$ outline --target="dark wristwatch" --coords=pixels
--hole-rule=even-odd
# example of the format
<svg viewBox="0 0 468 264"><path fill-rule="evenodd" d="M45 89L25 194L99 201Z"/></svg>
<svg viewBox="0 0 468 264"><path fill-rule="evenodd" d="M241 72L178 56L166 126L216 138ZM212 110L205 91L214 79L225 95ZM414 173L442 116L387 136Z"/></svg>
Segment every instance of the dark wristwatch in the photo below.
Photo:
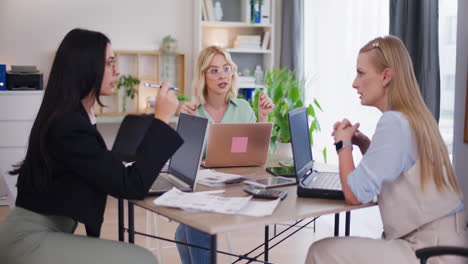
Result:
<svg viewBox="0 0 468 264"><path fill-rule="evenodd" d="M341 140L339 141L334 144L336 148L337 153L345 147L347 146L351 148L352 151L353 148L352 143L348 141L345 141Z"/></svg>

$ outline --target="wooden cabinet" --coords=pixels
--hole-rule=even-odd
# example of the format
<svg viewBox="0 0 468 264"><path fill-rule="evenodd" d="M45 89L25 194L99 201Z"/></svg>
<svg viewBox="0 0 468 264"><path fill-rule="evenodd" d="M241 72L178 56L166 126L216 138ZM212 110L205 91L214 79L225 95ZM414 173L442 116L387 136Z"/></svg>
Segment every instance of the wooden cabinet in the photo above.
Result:
<svg viewBox="0 0 468 264"><path fill-rule="evenodd" d="M256 66L260 65L264 73L273 67L274 55L274 39L275 29L274 24L275 0L263 0L262 21L252 22L251 13L251 0L239 0L221 1L223 17L220 21L209 17L210 11L205 9L215 2L211 0L196 0L194 6L194 20L195 41L194 54L195 58L202 49L211 45L217 45L226 49L230 54L233 60L238 66L239 75L249 75L253 77ZM255 47L246 47L247 45L239 45L238 39L243 37L246 38L251 37L254 42L260 38L259 46ZM263 87L262 84L245 81L239 80L239 88L252 88Z"/></svg>
<svg viewBox="0 0 468 264"><path fill-rule="evenodd" d="M102 101L107 107L96 107L95 111L98 116L121 116L130 113L148 113L153 111L152 107L148 107L148 99L156 96L158 89L146 87L142 84L146 82L155 84L159 84L164 81L168 81L172 85L180 89L177 94L185 94L185 55L178 53L165 54L155 51L132 51L118 50L114 52L118 61L119 69L121 75L129 75L140 80L140 84L138 87L138 93L133 100L127 97L127 109L125 113L122 112L122 91L116 91L114 95L101 97Z"/></svg>

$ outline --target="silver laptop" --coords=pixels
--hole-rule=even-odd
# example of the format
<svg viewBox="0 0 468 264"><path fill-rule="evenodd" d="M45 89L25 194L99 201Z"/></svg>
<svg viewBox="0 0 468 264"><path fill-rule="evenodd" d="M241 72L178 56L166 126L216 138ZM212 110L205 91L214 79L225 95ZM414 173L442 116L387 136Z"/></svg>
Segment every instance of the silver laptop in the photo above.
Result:
<svg viewBox="0 0 468 264"><path fill-rule="evenodd" d="M205 167L226 167L249 166L256 166L265 164L267 159L272 128L272 123L262 122L264 123L222 123L210 124L209 130L208 141L205 160L201 165Z"/></svg>
<svg viewBox="0 0 468 264"><path fill-rule="evenodd" d="M189 115L181 113L177 125L177 131L183 139L184 141L183 145L177 150L170 160L167 173L160 173L151 187L149 193L151 195L160 195L174 187L176 187L183 191L193 191L196 180L197 173L199 169L206 132L207 131L208 119L192 115Z"/></svg>

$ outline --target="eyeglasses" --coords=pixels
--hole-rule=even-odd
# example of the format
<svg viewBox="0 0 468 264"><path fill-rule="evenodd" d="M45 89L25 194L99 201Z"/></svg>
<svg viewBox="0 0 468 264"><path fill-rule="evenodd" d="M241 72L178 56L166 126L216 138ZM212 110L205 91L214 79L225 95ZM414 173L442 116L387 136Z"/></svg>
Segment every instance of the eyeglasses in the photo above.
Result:
<svg viewBox="0 0 468 264"><path fill-rule="evenodd" d="M222 72L229 74L227 75L232 75L233 73L233 67L229 65L228 66L224 66L222 69L213 67L206 70L206 73L211 76L216 77L216 76L220 76Z"/></svg>
<svg viewBox="0 0 468 264"><path fill-rule="evenodd" d="M116 71L118 66L118 63L117 58L113 57L110 57L110 58L106 60L106 64L107 66L112 68L112 70Z"/></svg>

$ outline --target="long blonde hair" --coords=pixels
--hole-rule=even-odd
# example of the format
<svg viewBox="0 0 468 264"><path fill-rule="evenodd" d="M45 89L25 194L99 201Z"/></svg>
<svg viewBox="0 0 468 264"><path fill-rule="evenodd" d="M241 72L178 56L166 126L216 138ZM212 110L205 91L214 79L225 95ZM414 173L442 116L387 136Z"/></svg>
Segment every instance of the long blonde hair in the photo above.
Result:
<svg viewBox="0 0 468 264"><path fill-rule="evenodd" d="M196 67L195 66L194 79L192 84L192 88L195 93L195 99L197 103L204 104L206 103L207 90L206 86L205 77L206 71L209 67L214 57L218 54L220 54L224 56L226 60L233 69L233 74L231 82L231 86L225 97L226 103L229 99L233 99L237 98L238 89L237 84L238 79L237 70L237 66L232 60L230 54L223 49L217 46L209 46L201 51L198 56Z"/></svg>
<svg viewBox="0 0 468 264"><path fill-rule="evenodd" d="M437 124L432 114L426 105L421 95L418 83L414 73L412 62L409 54L402 41L398 38L394 36L387 36L374 39L361 48L360 53L369 52L372 54L371 59L378 72L383 72L387 67L393 70L393 78L387 87L388 91L388 100L389 110L399 111L403 113L409 121L416 138L421 170L420 180L423 188L427 185L428 181L433 180L438 191L450 189L461 195L460 188L457 181L453 167L449 159L447 148L442 138Z"/></svg>

